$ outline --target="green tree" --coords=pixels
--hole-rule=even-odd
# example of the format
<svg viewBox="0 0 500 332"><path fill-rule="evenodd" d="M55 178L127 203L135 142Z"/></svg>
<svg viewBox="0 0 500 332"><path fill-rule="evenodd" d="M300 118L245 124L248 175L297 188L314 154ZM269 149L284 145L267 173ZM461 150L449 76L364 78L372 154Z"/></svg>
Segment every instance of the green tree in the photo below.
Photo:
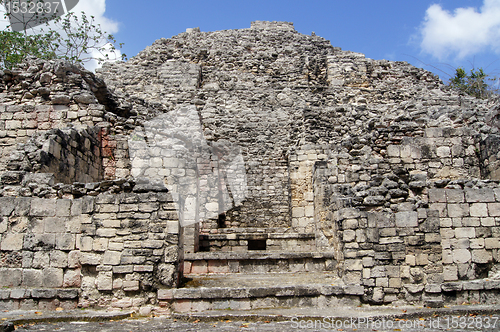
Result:
<svg viewBox="0 0 500 332"><path fill-rule="evenodd" d="M32 29L26 29L22 32L11 31L7 29L0 32L0 68L12 68L29 56L45 59L51 59L58 58L65 59L73 63L79 63L83 64L94 59L101 63L108 60L118 60L113 58L114 53L117 49L115 37L102 30L101 26L95 23L95 16L88 17L83 11L79 16L72 12L52 19L51 24L47 21L44 28ZM121 60L126 59L126 55L122 53ZM121 48L123 44L119 43L117 47ZM10 18L7 12L4 17ZM92 55L96 53L100 54L96 57Z"/></svg>
<svg viewBox="0 0 500 332"><path fill-rule="evenodd" d="M113 36L102 30L101 26L95 23L95 16L87 17L83 11L79 17L71 11L63 17L56 18L53 22L59 28L55 30L49 27L47 34L51 37L55 37L56 42L53 45L53 51L58 58L62 58L74 63L84 63L93 59L97 60L101 63L105 61L117 59L111 59L111 55L115 54L117 42ZM90 54L97 52L100 56L95 57ZM119 42L118 47L121 48L124 44ZM126 58L125 54L121 55L122 60Z"/></svg>
<svg viewBox="0 0 500 332"><path fill-rule="evenodd" d="M32 35L26 35L20 32L0 31L0 68L8 68L10 69L22 61L28 56L34 56L43 59L53 59L57 57L53 49L52 43L55 41L55 37L52 33Z"/></svg>
<svg viewBox="0 0 500 332"><path fill-rule="evenodd" d="M476 69L478 70L471 69L469 74L461 67L456 69L455 76L450 79L449 85L452 87L477 98L485 98L490 96L492 92L489 87L486 80L489 79L487 74L483 70L482 68Z"/></svg>

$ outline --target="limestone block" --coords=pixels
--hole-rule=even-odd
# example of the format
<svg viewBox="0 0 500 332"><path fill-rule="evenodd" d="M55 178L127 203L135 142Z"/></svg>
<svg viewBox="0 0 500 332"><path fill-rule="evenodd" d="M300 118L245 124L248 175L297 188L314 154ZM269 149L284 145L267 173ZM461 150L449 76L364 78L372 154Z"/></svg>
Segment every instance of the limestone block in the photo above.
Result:
<svg viewBox="0 0 500 332"><path fill-rule="evenodd" d="M0 249L4 251L15 251L23 249L24 234L22 233L7 233L2 236L0 245Z"/></svg>
<svg viewBox="0 0 500 332"><path fill-rule="evenodd" d="M62 251L56 250L54 250L50 252L50 266L53 267L62 268L66 268L68 264L68 254Z"/></svg>
<svg viewBox="0 0 500 332"><path fill-rule="evenodd" d="M305 216L305 211L304 207L293 207L292 210L292 217L295 218L300 218Z"/></svg>
<svg viewBox="0 0 500 332"><path fill-rule="evenodd" d="M425 287L425 292L428 293L434 294L437 293L441 293L441 284L426 284Z"/></svg>
<svg viewBox="0 0 500 332"><path fill-rule="evenodd" d="M500 249L500 238L486 238L485 241L485 248L488 249Z"/></svg>
<svg viewBox="0 0 500 332"><path fill-rule="evenodd" d="M22 126L22 122L18 120L8 120L6 121L5 122L5 129L10 130L16 130L21 128Z"/></svg>
<svg viewBox="0 0 500 332"><path fill-rule="evenodd" d="M438 157L443 158L451 157L451 151L450 147L446 146L441 146L436 148L436 153Z"/></svg>
<svg viewBox="0 0 500 332"><path fill-rule="evenodd" d="M452 251L453 259L455 263L469 263L472 257L470 251L467 249L456 249Z"/></svg>
<svg viewBox="0 0 500 332"><path fill-rule="evenodd" d="M176 270L174 265L172 264L159 264L158 267L156 275L161 283L166 286L172 287L175 283L176 275Z"/></svg>
<svg viewBox="0 0 500 332"><path fill-rule="evenodd" d="M362 259L346 259L344 265L347 271L362 271L363 269Z"/></svg>
<svg viewBox="0 0 500 332"><path fill-rule="evenodd" d="M454 281L458 280L458 271L457 266L453 265L446 265L444 266L443 267L443 277L445 281Z"/></svg>
<svg viewBox="0 0 500 332"><path fill-rule="evenodd" d="M425 236L425 242L430 243L437 243L441 242L441 235L438 233L426 233Z"/></svg>
<svg viewBox="0 0 500 332"><path fill-rule="evenodd" d="M491 217L486 217L488 218L480 218L480 225L484 227L491 227L496 225L496 223L495 218ZM476 226L480 226L478 225L473 225Z"/></svg>
<svg viewBox="0 0 500 332"><path fill-rule="evenodd" d="M212 212L218 212L219 210L219 206L218 202L210 202L205 205L206 210ZM302 209L303 211L303 208L299 208Z"/></svg>
<svg viewBox="0 0 500 332"><path fill-rule="evenodd" d="M22 285L25 287L42 287L43 281L42 283L43 277L43 275L42 270L38 269L23 269L22 274Z"/></svg>
<svg viewBox="0 0 500 332"><path fill-rule="evenodd" d="M131 264L142 264L146 261L146 257L144 256L136 256L122 255L121 262L119 263L124 265Z"/></svg>
<svg viewBox="0 0 500 332"><path fill-rule="evenodd" d="M416 257L413 255L406 255L405 260L406 264L408 264L410 266L415 266L416 264Z"/></svg>
<svg viewBox="0 0 500 332"><path fill-rule="evenodd" d="M471 239L470 242L470 248L473 249L481 249L485 248L485 239L483 238L478 238L476 239Z"/></svg>
<svg viewBox="0 0 500 332"><path fill-rule="evenodd" d="M31 207L30 214L31 216L40 217L51 217L55 216L56 212L56 201L55 199L51 199L33 198L31 202Z"/></svg>
<svg viewBox="0 0 500 332"><path fill-rule="evenodd" d="M494 217L500 217L500 203L488 203L488 210L489 216Z"/></svg>
<svg viewBox="0 0 500 332"><path fill-rule="evenodd" d="M10 294L10 298L15 299L22 299L29 298L31 294L31 291L26 289L12 289Z"/></svg>
<svg viewBox="0 0 500 332"><path fill-rule="evenodd" d="M425 286L423 285L425 284L404 284L405 289L410 293L413 294L419 293L423 291Z"/></svg>
<svg viewBox="0 0 500 332"><path fill-rule="evenodd" d="M81 202L82 214L89 214L94 212L95 199L94 197L86 196L81 199ZM116 198L113 195L109 195L114 199Z"/></svg>
<svg viewBox="0 0 500 332"><path fill-rule="evenodd" d="M108 241L110 241L106 238L96 238L94 239L93 240L92 249L95 251L106 251L108 248Z"/></svg>
<svg viewBox="0 0 500 332"><path fill-rule="evenodd" d="M363 202L365 205L372 206L381 205L385 203L386 201L385 197L381 195L376 195L374 196L368 196L364 198Z"/></svg>
<svg viewBox="0 0 500 332"><path fill-rule="evenodd" d="M154 270L154 266L152 265L134 265L133 271L136 272L142 272L140 273L147 272L153 272Z"/></svg>
<svg viewBox="0 0 500 332"><path fill-rule="evenodd" d="M428 216L424 221L424 222L420 224L420 229L422 232L429 233L435 233L439 232L440 226L440 217Z"/></svg>
<svg viewBox="0 0 500 332"><path fill-rule="evenodd" d="M442 260L443 264L451 264L454 262L453 257L453 255L452 250L448 249L444 249L442 253Z"/></svg>
<svg viewBox="0 0 500 332"><path fill-rule="evenodd" d="M484 289L484 282L486 281L479 279L481 280L475 280L461 282L463 283L463 290L480 290Z"/></svg>
<svg viewBox="0 0 500 332"><path fill-rule="evenodd" d="M76 236L73 234L61 234L57 236L56 237L56 247L54 248L61 250L74 250L75 248L75 240Z"/></svg>
<svg viewBox="0 0 500 332"><path fill-rule="evenodd" d="M483 202L481 203L495 202L495 198L494 191L491 189L486 188L482 188L480 189L465 189L465 194L466 202L472 203L476 203Z"/></svg>
<svg viewBox="0 0 500 332"><path fill-rule="evenodd" d="M79 240L78 242L77 240L77 244L76 248L81 250L82 251L92 251L93 242L93 238L88 236L81 236Z"/></svg>
<svg viewBox="0 0 500 332"><path fill-rule="evenodd" d="M119 265L121 261L121 257L122 253L117 251L111 251L109 250L105 252L103 256L103 264L108 265Z"/></svg>
<svg viewBox="0 0 500 332"><path fill-rule="evenodd" d="M99 213L114 213L119 212L119 205L113 204L101 204L103 205L99 205Z"/></svg>
<svg viewBox="0 0 500 332"><path fill-rule="evenodd" d="M459 239L451 239L450 241L450 245L452 249L469 249L470 247L470 240L467 238L461 238Z"/></svg>
<svg viewBox="0 0 500 332"><path fill-rule="evenodd" d="M491 262L493 259L491 251L489 251L482 249L475 249L477 250L472 250L472 262L482 264Z"/></svg>
<svg viewBox="0 0 500 332"><path fill-rule="evenodd" d="M417 254L416 257L416 265L427 265L429 262L428 257L430 256L427 254L421 253L423 254Z"/></svg>
<svg viewBox="0 0 500 332"><path fill-rule="evenodd" d="M440 227L446 227L444 228L452 227L453 225L452 219L450 218L439 218L440 222Z"/></svg>
<svg viewBox="0 0 500 332"><path fill-rule="evenodd" d="M447 208L448 214L449 217L454 218L458 218L465 217L469 216L469 204L448 204Z"/></svg>
<svg viewBox="0 0 500 332"><path fill-rule="evenodd" d="M61 268L55 268L49 267L51 268L47 268L43 269L42 283L43 287L52 288L58 288L62 287L63 283L63 269Z"/></svg>
<svg viewBox="0 0 500 332"><path fill-rule="evenodd" d="M22 277L22 269L18 268L4 268L0 267L0 287L18 287L21 285Z"/></svg>
<svg viewBox="0 0 500 332"><path fill-rule="evenodd" d="M0 234L5 233L7 231L9 222L8 217L0 217Z"/></svg>
<svg viewBox="0 0 500 332"><path fill-rule="evenodd" d="M406 211L402 212L398 212L395 214L396 226L399 227L418 227L418 213L415 211Z"/></svg>
<svg viewBox="0 0 500 332"><path fill-rule="evenodd" d="M460 189L445 189L447 203L463 203L465 202L464 195L464 191Z"/></svg>
<svg viewBox="0 0 500 332"><path fill-rule="evenodd" d="M139 211L144 212L153 212L158 210L159 208L159 203L155 202L149 202L147 203L139 203Z"/></svg>
<svg viewBox="0 0 500 332"><path fill-rule="evenodd" d="M439 217L444 218L448 217L447 212L447 204L445 203L433 203L429 204L429 209L432 210L437 210L439 213Z"/></svg>
<svg viewBox="0 0 500 332"><path fill-rule="evenodd" d="M38 251L34 253L32 266L33 268L42 269L50 266L50 252L48 251Z"/></svg>
<svg viewBox="0 0 500 332"><path fill-rule="evenodd" d="M374 265L374 261L372 257L363 257L362 260L363 267L372 267Z"/></svg>
<svg viewBox="0 0 500 332"><path fill-rule="evenodd" d="M459 219L461 220L461 226L472 227L476 227L481 225L481 221L480 220L485 218L470 217L466 217L468 218L463 218ZM493 219L494 222L494 218L490 218ZM460 226L460 225L458 226L459 228Z"/></svg>
<svg viewBox="0 0 500 332"><path fill-rule="evenodd" d="M124 244L121 242L114 242L112 238L108 243L108 249L114 251L122 251L124 248Z"/></svg>
<svg viewBox="0 0 500 332"><path fill-rule="evenodd" d="M61 217L65 217L70 216L71 208L71 200L69 199L60 199L56 201L56 216Z"/></svg>
<svg viewBox="0 0 500 332"><path fill-rule="evenodd" d="M343 229L357 229L359 224L357 219L347 219L343 220ZM306 208L307 210L307 207Z"/></svg>
<svg viewBox="0 0 500 332"><path fill-rule="evenodd" d="M463 287L463 284L460 282L447 282L449 283L444 283L441 287L444 292L459 291L461 291Z"/></svg>
<svg viewBox="0 0 500 332"><path fill-rule="evenodd" d="M114 274L115 273L120 274L132 273L133 271L134 266L132 265L122 265L118 266L113 266L112 270Z"/></svg>
<svg viewBox="0 0 500 332"><path fill-rule="evenodd" d="M458 238L475 238L476 236L475 228L473 227L460 227L455 229L455 237Z"/></svg>
<svg viewBox="0 0 500 332"><path fill-rule="evenodd" d="M140 241L125 241L124 243L124 247L127 248L135 248L137 249L142 248L142 242Z"/></svg>
<svg viewBox="0 0 500 332"><path fill-rule="evenodd" d="M75 250L68 252L68 267L71 268L77 268L81 266L80 261L80 251L76 250Z"/></svg>
<svg viewBox="0 0 500 332"><path fill-rule="evenodd" d="M18 201L19 200L13 197L0 197L0 216L10 216L16 207Z"/></svg>
<svg viewBox="0 0 500 332"><path fill-rule="evenodd" d="M96 235L102 237L108 238L115 237L116 233L116 229L114 228L98 228L96 232ZM106 242L106 248L107 246L107 240L108 239L100 239L101 243L102 243Z"/></svg>
<svg viewBox="0 0 500 332"><path fill-rule="evenodd" d="M102 261L102 255L91 253L82 252L81 251L79 260L82 265L100 265Z"/></svg>
<svg viewBox="0 0 500 332"><path fill-rule="evenodd" d="M429 203L443 203L447 202L446 191L443 189L437 189L431 188L433 189L429 189Z"/></svg>
<svg viewBox="0 0 500 332"><path fill-rule="evenodd" d="M48 233L66 233L66 220L68 220L64 217L47 217L49 218L45 218L45 232Z"/></svg>
<svg viewBox="0 0 500 332"><path fill-rule="evenodd" d="M38 299L51 299L55 298L57 294L57 290L53 289L33 289L31 293L32 297Z"/></svg>
<svg viewBox="0 0 500 332"><path fill-rule="evenodd" d="M389 278L385 277L380 277L382 278L377 278L375 279L377 288L378 287L388 287L389 283Z"/></svg>
<svg viewBox="0 0 500 332"><path fill-rule="evenodd" d="M314 206L312 205L308 206L305 206L305 216L308 217L314 217Z"/></svg>
<svg viewBox="0 0 500 332"><path fill-rule="evenodd" d="M343 233L343 240L346 242L351 242L355 240L356 236L356 232L353 230L344 230Z"/></svg>
<svg viewBox="0 0 500 332"><path fill-rule="evenodd" d="M470 205L470 216L475 217L488 217L488 213L487 204L485 203L474 203Z"/></svg>
<svg viewBox="0 0 500 332"><path fill-rule="evenodd" d="M123 280L123 284L122 286L124 291L138 291L139 289L139 281L131 280L127 281L126 279L124 282Z"/></svg>
<svg viewBox="0 0 500 332"><path fill-rule="evenodd" d="M388 157L400 157L401 155L400 150L400 146L398 145L388 145L387 148L387 153Z"/></svg>
<svg viewBox="0 0 500 332"><path fill-rule="evenodd" d="M105 271L103 272L99 272L97 277L96 280L96 285L98 290L103 291L108 291L113 289L113 272L109 271Z"/></svg>

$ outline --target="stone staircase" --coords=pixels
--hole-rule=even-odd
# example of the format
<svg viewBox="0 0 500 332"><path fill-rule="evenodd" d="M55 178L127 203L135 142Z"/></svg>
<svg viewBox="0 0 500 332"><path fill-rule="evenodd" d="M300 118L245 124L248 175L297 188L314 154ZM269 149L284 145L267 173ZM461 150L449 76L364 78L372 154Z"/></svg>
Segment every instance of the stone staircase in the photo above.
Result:
<svg viewBox="0 0 500 332"><path fill-rule="evenodd" d="M243 311L276 308L317 308L334 307L340 305L358 305L365 289L361 286L344 284L338 274L336 261L332 253L315 251L299 252L249 250L245 252L226 252L216 251L208 252L186 253L184 257L184 283L181 288L158 290L158 299L161 306L169 306L173 312L184 314L215 311L219 313L224 310L238 310Z"/></svg>

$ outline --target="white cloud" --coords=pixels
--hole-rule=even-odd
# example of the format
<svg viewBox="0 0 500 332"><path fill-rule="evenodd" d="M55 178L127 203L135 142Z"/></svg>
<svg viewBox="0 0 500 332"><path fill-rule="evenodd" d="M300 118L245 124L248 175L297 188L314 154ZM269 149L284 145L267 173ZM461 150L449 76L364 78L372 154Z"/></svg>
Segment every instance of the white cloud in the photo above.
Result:
<svg viewBox="0 0 500 332"><path fill-rule="evenodd" d="M116 22L104 16L106 8L105 4L106 0L80 0L76 7L72 11L77 14L84 12L87 17L94 15L96 23L100 24L103 30L111 34L117 33L119 29L119 24Z"/></svg>
<svg viewBox="0 0 500 332"><path fill-rule="evenodd" d="M89 18L93 15L95 25L100 25L102 31L106 32L109 34L114 34L118 32L119 28L119 23L105 17L106 5L106 0L80 0L79 2L72 11L79 17L82 12ZM5 8L0 5L0 30L4 30L9 24L8 20L4 19ZM94 60L86 63L85 67L90 70L94 70L101 66ZM121 53L118 49L114 54L110 53L109 59L121 59ZM95 57L102 57L102 55L95 51L92 51L90 56ZM52 28L61 31L53 23ZM36 27L34 33L40 32ZM109 44L105 46L109 48Z"/></svg>
<svg viewBox="0 0 500 332"><path fill-rule="evenodd" d="M421 27L421 42L420 44L422 51L442 60L452 57L459 59L471 56L480 52L490 50L500 53L500 0L485 0L479 11L474 8L458 8L451 12L443 9L440 5L436 4L431 5L427 10L425 19Z"/></svg>

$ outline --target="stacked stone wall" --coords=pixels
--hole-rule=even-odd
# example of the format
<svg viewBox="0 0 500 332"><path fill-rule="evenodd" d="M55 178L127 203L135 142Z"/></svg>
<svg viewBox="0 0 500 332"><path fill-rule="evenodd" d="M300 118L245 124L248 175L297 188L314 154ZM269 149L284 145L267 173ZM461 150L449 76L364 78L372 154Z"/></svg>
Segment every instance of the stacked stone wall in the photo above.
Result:
<svg viewBox="0 0 500 332"><path fill-rule="evenodd" d="M55 199L1 197L0 249L1 265L0 269L1 305L3 309L54 309L58 307L69 308L94 306L127 308L156 303L155 291L160 287L176 287L178 280L178 245L179 228L177 214L170 195L162 192L124 193L119 194L103 193L96 196L86 196L75 199Z"/></svg>
<svg viewBox="0 0 500 332"><path fill-rule="evenodd" d="M23 144L27 142L31 136L48 131L52 129L63 129L70 125L76 129L80 129L93 126L104 121L104 107L97 104L85 106L83 109L71 107L64 105L0 105L0 167L4 170L7 166L6 164L9 159L12 152L17 148L18 144Z"/></svg>
<svg viewBox="0 0 500 332"><path fill-rule="evenodd" d="M358 53L341 51L319 36L298 34L288 22L253 22L250 29L205 32L195 29L157 42L126 63L107 64L95 75L62 61L28 61L19 68L0 72L0 161L1 179L0 272L5 288L0 293L4 307L95 306L133 307L155 302L156 289L174 287L182 252L193 258L198 250L247 252L251 241L265 241L267 251L291 251L298 256L319 250L334 255L344 281L368 302L381 303L400 301L438 303L453 295L457 301L467 295L480 299L496 293L497 282L481 278L496 271L497 255L498 184L477 179L498 180L498 99L478 100L450 90L429 72L401 62L371 60ZM202 260L207 272L214 259Z"/></svg>
<svg viewBox="0 0 500 332"><path fill-rule="evenodd" d="M348 153L334 153L335 147L326 148L328 159L314 162L313 179L315 221L319 231L317 237L323 247L334 251L345 282L365 286L364 300L373 303L387 303L400 301L423 302L433 305L445 301L459 303L471 290L467 279L482 284L473 297L477 300L488 295L478 294L487 290L493 295L496 291L496 283L487 284L482 278L494 276L497 270L496 235L497 198L495 194L499 186L497 182L477 180L481 173L481 150L480 138L466 128L427 128L422 133L422 137L402 137L385 141L386 146L375 153L369 149L353 149Z"/></svg>

